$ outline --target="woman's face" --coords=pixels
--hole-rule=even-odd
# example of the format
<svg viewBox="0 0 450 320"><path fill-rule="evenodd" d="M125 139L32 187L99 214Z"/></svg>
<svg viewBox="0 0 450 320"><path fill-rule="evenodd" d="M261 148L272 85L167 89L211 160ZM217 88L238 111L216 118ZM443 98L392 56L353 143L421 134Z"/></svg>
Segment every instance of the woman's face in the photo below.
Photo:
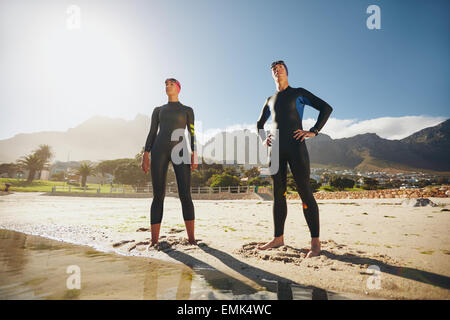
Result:
<svg viewBox="0 0 450 320"><path fill-rule="evenodd" d="M165 86L166 94L169 96L178 95L178 87L175 83L175 82L169 80L165 82Z"/></svg>

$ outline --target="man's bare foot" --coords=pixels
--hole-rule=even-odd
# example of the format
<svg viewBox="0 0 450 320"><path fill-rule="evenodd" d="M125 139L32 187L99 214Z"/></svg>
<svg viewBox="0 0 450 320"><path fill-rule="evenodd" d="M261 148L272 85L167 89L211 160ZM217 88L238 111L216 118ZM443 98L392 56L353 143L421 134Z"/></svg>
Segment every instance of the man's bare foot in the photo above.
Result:
<svg viewBox="0 0 450 320"><path fill-rule="evenodd" d="M310 258L312 257L319 256L321 251L321 246L319 238L312 238L311 243L311 250L307 253L306 258Z"/></svg>
<svg viewBox="0 0 450 320"><path fill-rule="evenodd" d="M188 239L189 243L192 245L198 245L196 240L194 239L190 240L192 239Z"/></svg>
<svg viewBox="0 0 450 320"><path fill-rule="evenodd" d="M283 236L278 236L280 237L274 237L274 239L267 243L263 245L258 246L258 249L261 250L266 250L272 248L276 248L284 245L284 241Z"/></svg>

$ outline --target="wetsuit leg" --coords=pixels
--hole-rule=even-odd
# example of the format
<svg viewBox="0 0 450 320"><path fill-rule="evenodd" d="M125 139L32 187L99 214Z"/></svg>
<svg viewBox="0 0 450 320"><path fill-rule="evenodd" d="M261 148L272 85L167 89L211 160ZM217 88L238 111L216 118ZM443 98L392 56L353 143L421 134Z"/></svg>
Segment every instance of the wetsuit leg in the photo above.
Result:
<svg viewBox="0 0 450 320"><path fill-rule="evenodd" d="M278 237L284 234L284 226L287 215L286 193L287 181L287 159L281 156L280 152L279 163L279 168L277 173L271 176L273 181L273 193L274 199L273 208L274 230L274 236Z"/></svg>
<svg viewBox="0 0 450 320"><path fill-rule="evenodd" d="M297 147L293 147L289 155L289 165L297 186L297 190L303 203L303 212L309 228L312 237L319 237L319 212L317 203L313 195L310 183L310 168L309 157L305 142L301 142Z"/></svg>
<svg viewBox="0 0 450 320"><path fill-rule="evenodd" d="M155 152L154 153L152 149L151 166L151 170L153 190L153 199L151 207L151 224L157 224L161 223L163 214L163 207L165 195L167 171L169 162L169 157L170 153L166 152Z"/></svg>
<svg viewBox="0 0 450 320"><path fill-rule="evenodd" d="M183 215L183 219L186 221L193 220L195 219L194 210L190 189L191 181L190 164L186 164L182 163L183 164L173 165L176 177L179 197L181 202Z"/></svg>

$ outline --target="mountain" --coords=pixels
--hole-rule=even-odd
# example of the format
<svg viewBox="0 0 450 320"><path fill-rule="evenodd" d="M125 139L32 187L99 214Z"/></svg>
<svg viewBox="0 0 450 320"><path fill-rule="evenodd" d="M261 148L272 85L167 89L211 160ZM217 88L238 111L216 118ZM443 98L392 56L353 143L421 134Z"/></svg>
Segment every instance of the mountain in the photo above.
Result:
<svg viewBox="0 0 450 320"><path fill-rule="evenodd" d="M450 171L450 118L436 126L421 130L401 140L390 140L382 138L373 133L360 134L349 138L334 139L322 133L315 138L307 140L307 144L311 163L315 165L336 168L348 168L360 170L377 170L381 169ZM137 115L135 119L129 121L104 117L94 117L65 132L42 132L30 134L19 134L12 138L0 141L0 162L13 162L36 149L39 144L47 144L51 146L55 154L54 160L66 161L71 160L89 160L93 161L134 157L141 149L145 143L150 124L150 118L145 115ZM243 152L248 153L250 141L256 141L256 134L246 130L229 133L220 133L213 138L234 136L228 140L237 142L233 149L234 153ZM209 147L213 144L214 138L204 144ZM226 154L226 159L233 160L233 155ZM248 137L245 139L234 138L239 135ZM214 158L215 154L207 157Z"/></svg>
<svg viewBox="0 0 450 320"><path fill-rule="evenodd" d="M93 117L74 128L70 128L65 132L42 132L26 134L19 134L10 139L0 140L0 163L5 162L13 162L24 155L29 154L41 144L47 144L51 146L55 156L54 160L66 161L71 160L92 160L92 161L134 157L141 149L144 146L150 125L150 118L144 115L138 114L133 120L129 121L122 119L118 119L98 116Z"/></svg>
<svg viewBox="0 0 450 320"><path fill-rule="evenodd" d="M328 136L320 134L317 138L309 140L307 143L311 162L324 165L338 167L353 168L361 170L371 170L388 168L408 170L423 169L437 171L450 171L450 130L450 119L434 127L426 128L415 133L401 140L392 140L384 139L375 134L367 133L348 138L338 139L333 140Z"/></svg>

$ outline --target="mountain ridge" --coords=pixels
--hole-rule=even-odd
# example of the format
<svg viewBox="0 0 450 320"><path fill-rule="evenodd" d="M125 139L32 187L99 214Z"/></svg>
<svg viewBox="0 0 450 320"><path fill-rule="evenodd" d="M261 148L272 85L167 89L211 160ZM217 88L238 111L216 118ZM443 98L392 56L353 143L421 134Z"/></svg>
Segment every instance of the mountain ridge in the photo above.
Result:
<svg viewBox="0 0 450 320"><path fill-rule="evenodd" d="M439 171L450 171L450 165L447 160L450 156L450 118L435 126L422 129L402 139L396 140L391 140L379 137L376 133L369 133L359 134L352 137L333 139L329 136L321 133L316 138L307 140L307 144L311 162L319 165L352 168L360 170L379 169L395 167L411 170L420 169ZM78 125L64 132L58 131L44 131L36 133L20 133L11 138L0 141L0 162L13 162L36 149L39 144L47 144L51 146L56 156L54 160L64 161L69 160L90 160L95 161L131 157L139 153L145 143L150 124L150 117L143 114L137 114L133 120L100 116L95 116ZM248 130L240 130L249 135Z"/></svg>

